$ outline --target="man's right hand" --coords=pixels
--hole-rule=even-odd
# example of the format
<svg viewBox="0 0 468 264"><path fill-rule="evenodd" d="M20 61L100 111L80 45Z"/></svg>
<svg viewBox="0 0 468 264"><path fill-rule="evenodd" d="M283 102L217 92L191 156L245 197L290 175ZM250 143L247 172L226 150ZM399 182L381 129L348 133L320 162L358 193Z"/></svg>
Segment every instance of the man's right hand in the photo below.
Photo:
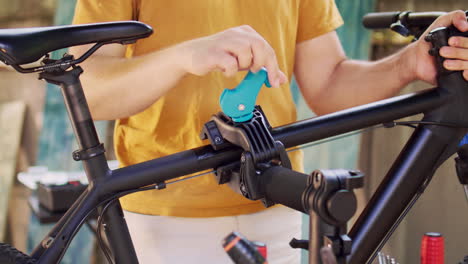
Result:
<svg viewBox="0 0 468 264"><path fill-rule="evenodd" d="M200 76L216 70L222 71L225 76L230 77L234 76L239 71L244 70L259 71L262 66L267 69L270 83L275 87L279 86L287 81L285 74L279 69L276 57L275 52L266 40L262 37L250 26L242 26L231 28L213 35L192 40L179 44L175 48L181 50L185 57L181 62L183 67L186 72Z"/></svg>
<svg viewBox="0 0 468 264"><path fill-rule="evenodd" d="M124 118L143 111L164 95L172 88L188 73L201 76L216 70L222 71L227 76L232 76L241 70L248 70L257 71L262 67L267 67L270 84L277 86L287 81L285 75L279 70L274 51L267 41L263 38L249 26L240 26L209 36L191 40L164 49L130 58L125 58L125 47L121 45L107 45L101 48L83 64L86 74L82 75L83 86L93 118L97 120L104 120ZM71 52L78 57L92 46L84 46L72 47Z"/></svg>

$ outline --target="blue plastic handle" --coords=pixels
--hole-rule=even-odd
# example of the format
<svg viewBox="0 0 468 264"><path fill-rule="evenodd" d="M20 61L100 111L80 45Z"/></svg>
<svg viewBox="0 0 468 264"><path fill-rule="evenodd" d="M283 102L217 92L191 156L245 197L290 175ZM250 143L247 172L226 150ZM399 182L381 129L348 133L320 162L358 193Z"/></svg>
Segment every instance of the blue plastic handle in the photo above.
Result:
<svg viewBox="0 0 468 264"><path fill-rule="evenodd" d="M222 111L234 121L237 122L244 122L249 120L253 117L253 113L255 106L257 97L263 84L270 88L271 86L268 80L268 75L266 69L262 68L259 72L255 73L249 71L242 82L233 89L225 89L220 97L220 103Z"/></svg>

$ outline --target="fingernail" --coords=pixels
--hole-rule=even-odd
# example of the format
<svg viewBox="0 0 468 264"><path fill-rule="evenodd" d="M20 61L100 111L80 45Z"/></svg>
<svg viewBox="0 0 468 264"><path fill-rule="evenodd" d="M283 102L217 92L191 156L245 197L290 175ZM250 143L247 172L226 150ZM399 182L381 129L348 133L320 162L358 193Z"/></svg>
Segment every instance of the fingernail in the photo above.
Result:
<svg viewBox="0 0 468 264"><path fill-rule="evenodd" d="M447 48L444 47L439 50L439 54L442 56L444 56L444 57L449 55L449 52Z"/></svg>
<svg viewBox="0 0 468 264"><path fill-rule="evenodd" d="M449 69L454 67L455 66L455 62L451 60L446 60L444 63L445 68L448 68Z"/></svg>
<svg viewBox="0 0 468 264"><path fill-rule="evenodd" d="M457 38L453 37L449 39L449 45L455 46L458 45L459 42Z"/></svg>

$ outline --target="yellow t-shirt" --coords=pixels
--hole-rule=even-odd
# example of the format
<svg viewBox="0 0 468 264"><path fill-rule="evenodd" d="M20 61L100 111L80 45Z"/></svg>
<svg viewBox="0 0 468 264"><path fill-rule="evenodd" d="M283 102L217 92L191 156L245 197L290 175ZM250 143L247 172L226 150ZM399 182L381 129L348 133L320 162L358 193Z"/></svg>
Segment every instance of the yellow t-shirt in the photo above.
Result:
<svg viewBox="0 0 468 264"><path fill-rule="evenodd" d="M141 0L141 5L136 15L133 0L78 0L73 23L87 23L107 21L128 20L135 18L152 26L155 32L151 37L140 40L132 47L132 54L136 56L155 51L180 42L216 33L232 27L246 24L251 26L270 43L276 52L280 68L290 79L293 71L295 49L296 43L313 38L333 30L343 23L333 0ZM208 144L198 138L203 125L213 115L221 110L218 101L223 88L233 88L243 79L245 71L232 78L226 78L220 73L212 73L202 77L188 75L175 87L146 110L128 118L117 120L114 137L116 154L122 167ZM132 194L121 199L124 209L143 214L180 216L185 217L209 217L235 215L256 212L265 208L259 201L251 201L234 192L226 185L219 186L212 174L171 185L163 191L149 191ZM261 105L270 123L274 127L296 121L296 112L289 85L285 84L278 88L268 89L262 88L256 103ZM290 156L295 170L302 170L302 155L299 151ZM128 87L137 93L139 87Z"/></svg>

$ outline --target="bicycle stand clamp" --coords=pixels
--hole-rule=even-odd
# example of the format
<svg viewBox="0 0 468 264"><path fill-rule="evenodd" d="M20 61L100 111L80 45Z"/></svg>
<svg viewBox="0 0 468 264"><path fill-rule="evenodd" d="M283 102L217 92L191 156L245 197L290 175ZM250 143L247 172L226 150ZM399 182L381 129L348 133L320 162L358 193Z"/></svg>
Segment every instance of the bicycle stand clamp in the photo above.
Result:
<svg viewBox="0 0 468 264"><path fill-rule="evenodd" d="M263 165L273 163L287 168L291 168L291 164L284 147L281 142L275 141L271 133L271 127L260 106L255 106L255 101L259 92L264 83L269 87L267 72L263 69L256 73L249 72L244 79L236 88L231 90L225 89L220 98L221 107L223 111L213 116L204 126L201 135L201 139L209 139L214 150L219 150L233 145L241 147L244 151L241 156L241 160L218 168L216 168L216 176L219 184L228 183L235 191L239 192L247 198L253 200L261 199L266 207L273 205L273 203L266 200L260 189L260 176L263 168L268 167Z"/></svg>

